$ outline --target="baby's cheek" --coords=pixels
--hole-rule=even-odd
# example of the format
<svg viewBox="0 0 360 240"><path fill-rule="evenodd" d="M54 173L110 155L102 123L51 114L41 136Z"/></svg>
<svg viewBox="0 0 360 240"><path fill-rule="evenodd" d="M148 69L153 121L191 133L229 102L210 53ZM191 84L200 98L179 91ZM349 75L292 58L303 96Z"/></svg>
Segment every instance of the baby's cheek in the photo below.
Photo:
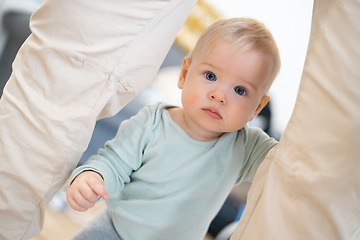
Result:
<svg viewBox="0 0 360 240"><path fill-rule="evenodd" d="M194 105L199 102L200 98L200 94L199 94L196 92L192 92L188 94L187 93L186 99L185 99L188 104Z"/></svg>

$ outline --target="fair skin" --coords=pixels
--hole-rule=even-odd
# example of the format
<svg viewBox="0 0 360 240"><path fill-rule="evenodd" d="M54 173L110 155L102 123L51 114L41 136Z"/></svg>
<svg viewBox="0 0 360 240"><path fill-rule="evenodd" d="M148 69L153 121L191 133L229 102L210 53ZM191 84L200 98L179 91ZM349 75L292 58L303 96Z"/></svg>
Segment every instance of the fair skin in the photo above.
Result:
<svg viewBox="0 0 360 240"><path fill-rule="evenodd" d="M94 206L96 201L97 201L99 196L104 199L107 199L108 195L104 187L104 182L100 174L92 171L84 171L75 178L68 189L66 197L69 204L73 209L81 212L85 211Z"/></svg>
<svg viewBox="0 0 360 240"><path fill-rule="evenodd" d="M187 57L184 58L179 79L178 86L182 91L182 101L183 107L167 109L171 117L191 138L200 141L209 141L217 139L226 132L232 132L237 131L242 128L260 112L271 98L266 94L269 88L270 64L268 60L260 51L254 50L250 50L243 52L234 52L232 48L226 44L217 45L208 54L201 52L191 60ZM67 193L67 200L72 208L79 211L85 211L93 206L100 196L104 199L108 198L104 185L103 179L98 173L91 171L85 171L77 176L71 185Z"/></svg>
<svg viewBox="0 0 360 240"><path fill-rule="evenodd" d="M187 57L184 59L179 79L178 86L182 91L182 102L183 108L175 108L169 109L170 116L189 136L199 141L210 141L219 138L223 133L237 131L242 128L260 112L270 99L270 96L266 95L269 86L270 64L266 57L260 52L256 50L250 50L243 52L234 52L232 48L227 44L220 44L207 54L201 52L191 60Z"/></svg>

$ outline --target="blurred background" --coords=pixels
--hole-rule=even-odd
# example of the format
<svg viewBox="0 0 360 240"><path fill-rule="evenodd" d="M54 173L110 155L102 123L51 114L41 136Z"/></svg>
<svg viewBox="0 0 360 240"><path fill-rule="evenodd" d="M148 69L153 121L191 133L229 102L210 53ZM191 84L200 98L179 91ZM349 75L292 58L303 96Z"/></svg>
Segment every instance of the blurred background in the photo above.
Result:
<svg viewBox="0 0 360 240"><path fill-rule="evenodd" d="M238 17L248 17L255 18L263 22L272 32L279 48L282 62L282 68L269 93L272 99L269 105L249 124L262 128L272 137L280 139L290 117L294 106L304 64L309 37L313 0L254 0L250 1L240 0L200 0L185 23L163 63L158 74L153 83L142 92L114 117L98 120L90 144L80 160L79 165L86 161L89 156L96 153L99 148L103 147L105 142L115 136L119 124L124 120L134 115L146 104L163 101L181 106L180 97L181 92L177 87L178 76L183 59L193 48L201 32L208 26L219 18ZM41 0L0 0L0 97L4 87L12 72L11 65L19 49L31 32L29 25L30 16L41 4ZM70 210L65 199L66 185L64 189L57 194L47 208L44 231L32 240L49 239L68 239L85 223L105 207L103 203L98 204L94 209L85 213L80 213ZM223 240L228 239L240 217L246 203L246 196L251 183L243 183L235 188L219 213L210 226L207 239Z"/></svg>

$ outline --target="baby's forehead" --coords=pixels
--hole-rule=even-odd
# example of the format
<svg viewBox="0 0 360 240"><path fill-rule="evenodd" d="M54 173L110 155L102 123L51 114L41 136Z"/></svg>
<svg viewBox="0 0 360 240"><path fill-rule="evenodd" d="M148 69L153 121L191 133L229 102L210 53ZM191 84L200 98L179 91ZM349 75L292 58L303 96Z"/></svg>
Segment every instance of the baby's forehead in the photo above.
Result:
<svg viewBox="0 0 360 240"><path fill-rule="evenodd" d="M265 58L269 58L271 54L269 54L259 47L254 46L242 45L225 42L218 42L207 46L201 49L195 54L194 53L194 57L215 57L218 55L226 55L227 58L233 58L240 57L246 53L251 52L254 54L259 55ZM218 49L223 49L225 48L229 51L222 51Z"/></svg>

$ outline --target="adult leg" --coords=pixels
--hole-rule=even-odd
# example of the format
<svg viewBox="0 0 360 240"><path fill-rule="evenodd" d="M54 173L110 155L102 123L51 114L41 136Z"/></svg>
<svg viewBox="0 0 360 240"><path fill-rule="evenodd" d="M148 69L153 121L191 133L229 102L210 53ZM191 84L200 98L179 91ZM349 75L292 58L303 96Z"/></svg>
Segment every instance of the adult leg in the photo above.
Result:
<svg viewBox="0 0 360 240"><path fill-rule="evenodd" d="M90 140L96 119L110 116L115 114L152 81L176 35L195 4L197 0L155 0L151 1L141 0L105 0L101 1L61 0L45 0L40 8L32 17L30 22L32 33L21 48L13 64L13 73L5 87L0 104L0 239L27 239L38 234L43 224L45 206L65 182L80 158Z"/></svg>
<svg viewBox="0 0 360 240"><path fill-rule="evenodd" d="M254 240L279 239L318 239L337 240L341 239L352 240L360 239L360 191L359 184L360 180L359 141L360 130L359 126L360 118L359 106L360 102L360 50L359 46L360 36L360 2L348 0L315 0L311 33L308 51L295 108L288 125L276 149L270 153L258 170L254 180L243 216L231 239L250 239Z"/></svg>

